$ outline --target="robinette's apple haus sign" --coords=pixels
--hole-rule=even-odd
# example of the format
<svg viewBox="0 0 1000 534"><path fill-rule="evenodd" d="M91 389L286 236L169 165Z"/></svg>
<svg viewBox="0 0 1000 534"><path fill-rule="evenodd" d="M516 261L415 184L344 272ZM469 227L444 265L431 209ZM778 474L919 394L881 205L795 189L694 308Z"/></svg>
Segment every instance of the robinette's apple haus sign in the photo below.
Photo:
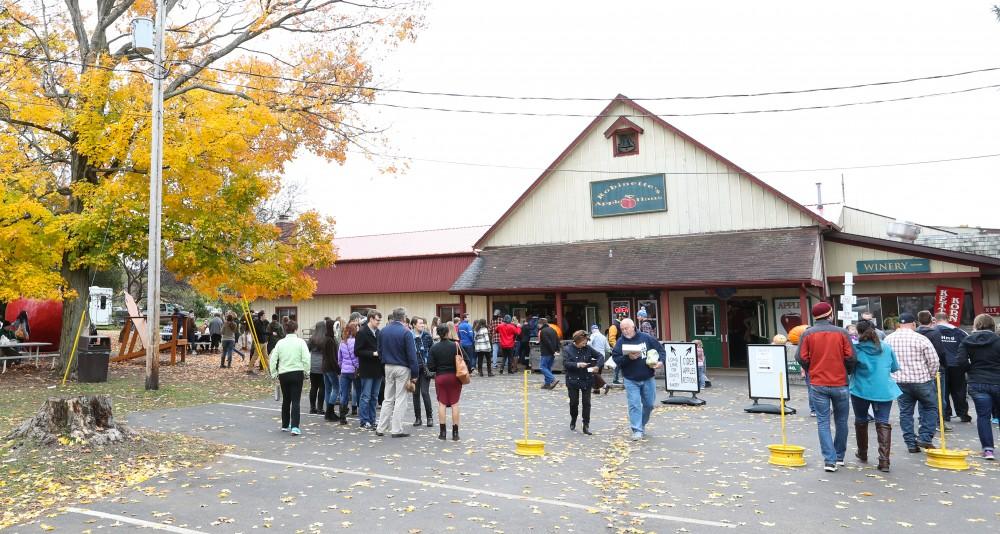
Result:
<svg viewBox="0 0 1000 534"><path fill-rule="evenodd" d="M601 217L660 211L666 211L665 182L665 174L655 174L642 176L598 181L590 183L590 196L592 217Z"/></svg>

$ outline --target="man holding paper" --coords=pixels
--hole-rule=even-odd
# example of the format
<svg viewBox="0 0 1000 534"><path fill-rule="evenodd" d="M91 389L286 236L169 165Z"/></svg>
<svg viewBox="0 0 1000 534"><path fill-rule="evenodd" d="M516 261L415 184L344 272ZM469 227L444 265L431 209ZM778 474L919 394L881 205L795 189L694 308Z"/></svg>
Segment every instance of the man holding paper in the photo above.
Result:
<svg viewBox="0 0 1000 534"><path fill-rule="evenodd" d="M648 422L656 401L654 374L655 370L663 366L665 359L665 353L661 344L650 335L636 330L635 323L630 319L623 319L621 323L622 334L617 340L611 356L623 375L628 405L628 412L633 442L643 438L645 434L645 427ZM657 358L649 358L652 351Z"/></svg>

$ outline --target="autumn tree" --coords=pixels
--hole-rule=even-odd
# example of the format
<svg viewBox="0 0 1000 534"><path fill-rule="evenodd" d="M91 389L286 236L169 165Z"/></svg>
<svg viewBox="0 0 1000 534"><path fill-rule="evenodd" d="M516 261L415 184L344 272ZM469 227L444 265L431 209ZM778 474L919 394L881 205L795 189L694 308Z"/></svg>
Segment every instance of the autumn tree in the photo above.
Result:
<svg viewBox="0 0 1000 534"><path fill-rule="evenodd" d="M372 64L399 43L412 38L420 22L420 5L362 1L314 0L165 0L167 16L165 75L163 240L165 266L208 298L308 297L316 287L307 270L328 265L335 259L332 243L333 221L311 211L295 214L283 235L276 224L273 198L279 193L283 167L301 150L343 163L350 145L369 146L376 131L358 120L358 107L374 102L376 75ZM128 24L134 17L154 15L151 0L96 0L85 6L77 0L0 0L0 185L0 256L5 276L0 279L0 299L66 297L62 340L70 339L83 311L91 272L122 262L133 265L146 257L150 134L150 74L157 70L128 46ZM63 343L64 359L70 343Z"/></svg>

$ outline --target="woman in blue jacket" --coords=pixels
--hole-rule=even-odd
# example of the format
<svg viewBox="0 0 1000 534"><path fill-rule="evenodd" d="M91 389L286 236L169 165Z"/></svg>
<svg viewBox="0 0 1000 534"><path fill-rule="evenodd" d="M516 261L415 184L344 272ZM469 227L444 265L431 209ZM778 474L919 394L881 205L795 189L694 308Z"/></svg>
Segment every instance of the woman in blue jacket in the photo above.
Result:
<svg viewBox="0 0 1000 534"><path fill-rule="evenodd" d="M889 472L889 459L891 444L891 426L888 421L893 401L903 393L892 378L891 373L898 371L900 366L890 345L880 342L874 323L864 320L857 323L859 341L855 346L857 357L857 364L850 378L850 392L855 418L855 432L857 444L856 456L863 464L868 462L868 444L869 406L874 410L879 459L878 471Z"/></svg>

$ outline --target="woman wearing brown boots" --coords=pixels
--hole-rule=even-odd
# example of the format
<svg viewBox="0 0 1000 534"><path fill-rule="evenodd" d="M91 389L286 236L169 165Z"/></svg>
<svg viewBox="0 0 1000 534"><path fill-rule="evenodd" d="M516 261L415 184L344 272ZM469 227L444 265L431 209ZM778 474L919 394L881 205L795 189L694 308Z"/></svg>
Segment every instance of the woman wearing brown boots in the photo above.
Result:
<svg viewBox="0 0 1000 534"><path fill-rule="evenodd" d="M858 322L859 341L855 346L857 354L857 364L850 380L850 392L855 418L855 432L857 444L856 456L863 464L868 462L869 406L874 411L876 432L878 443L878 471L890 472L891 426L888 421L893 401L903 393L890 375L899 369L896 357L890 346L880 342L875 325L869 321L863 320Z"/></svg>

